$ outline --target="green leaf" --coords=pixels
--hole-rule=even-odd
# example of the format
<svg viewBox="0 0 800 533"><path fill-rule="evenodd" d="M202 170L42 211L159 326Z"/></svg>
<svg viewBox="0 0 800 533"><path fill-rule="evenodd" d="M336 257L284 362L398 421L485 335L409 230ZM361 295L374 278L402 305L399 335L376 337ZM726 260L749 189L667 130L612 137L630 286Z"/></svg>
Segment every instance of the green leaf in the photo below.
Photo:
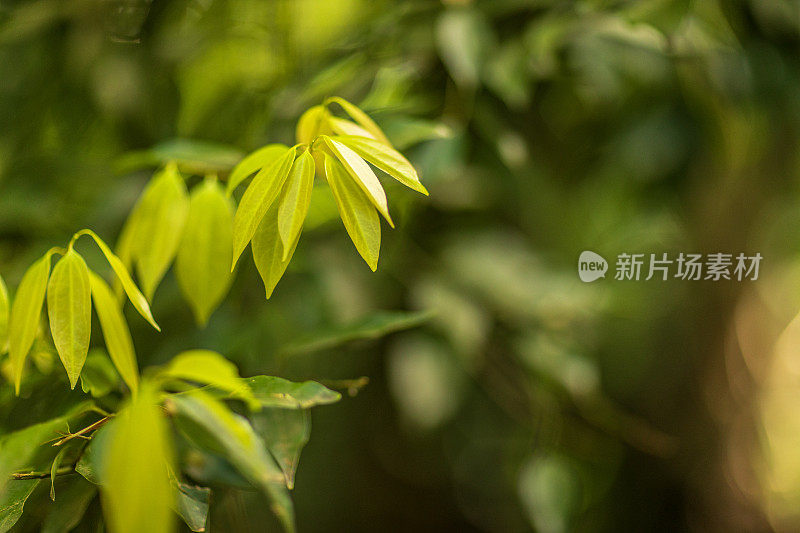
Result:
<svg viewBox="0 0 800 533"><path fill-rule="evenodd" d="M173 396L170 400L177 414L176 424L185 436L198 448L220 455L226 459L255 486L261 489L270 498L273 509L287 532L295 532L293 506L285 485L285 478L277 464L267 452L263 443L246 419L230 411L225 405L198 389L187 393Z"/></svg>
<svg viewBox="0 0 800 533"><path fill-rule="evenodd" d="M230 196L236 188L247 178L258 170L268 167L284 154L289 147L282 144L270 144L259 149L248 155L238 163L228 178L226 193Z"/></svg>
<svg viewBox="0 0 800 533"><path fill-rule="evenodd" d="M270 298L278 282L283 275L295 251L299 241L300 233L296 235L295 240L289 248L288 254L284 252L284 246L281 239L278 227L278 220L280 205L282 205L286 187L280 198L268 209L261 221L252 239L252 251L255 264L265 286L266 298Z"/></svg>
<svg viewBox="0 0 800 533"><path fill-rule="evenodd" d="M378 125L363 111L353 104L340 97L333 97L328 99L329 102L334 102L340 105L344 110L357 124L370 133L372 137L388 146L392 146L390 142Z"/></svg>
<svg viewBox="0 0 800 533"><path fill-rule="evenodd" d="M134 247L134 260L139 278L146 298L150 301L161 280L174 259L178 249L189 209L189 202L185 184L175 165L170 165L156 174L144 192L136 208L140 212L136 227Z"/></svg>
<svg viewBox="0 0 800 533"><path fill-rule="evenodd" d="M50 497L52 501L56 501L55 484L56 474L60 466L64 456L69 450L69 446L63 446L54 459L51 465L50 474L51 487L50 492Z"/></svg>
<svg viewBox="0 0 800 533"><path fill-rule="evenodd" d="M10 362L14 379L15 394L19 394L20 387L25 360L32 345L40 324L42 306L44 302L50 270L50 259L53 251L49 251L26 271L17 290L10 312L8 337Z"/></svg>
<svg viewBox="0 0 800 533"><path fill-rule="evenodd" d="M337 204L339 212L347 232L359 253L373 271L377 270L381 236L380 220L376 211L366 195L350 176L339 162L326 154L325 159L325 172L328 182Z"/></svg>
<svg viewBox="0 0 800 533"><path fill-rule="evenodd" d="M173 453L168 428L158 402L158 391L150 382L143 382L136 397L122 409L111 423L108 447L103 461L101 494L105 517L111 531L118 533L162 533L174 531L175 524L171 509L174 497L168 473L173 461Z"/></svg>
<svg viewBox="0 0 800 533"><path fill-rule="evenodd" d="M292 354L308 353L333 348L352 341L361 340L374 340L395 332L410 329L421 325L433 318L433 313L426 311L415 312L393 311L377 311L364 318L353 323L312 333L305 339L301 339L287 347L283 352L288 355Z"/></svg>
<svg viewBox="0 0 800 533"><path fill-rule="evenodd" d="M105 479L103 469L106 462L105 458L107 454L111 440L113 421L112 421L101 427L92 434L92 438L83 452L75 468L76 472L88 481L95 485L102 485Z"/></svg>
<svg viewBox="0 0 800 533"><path fill-rule="evenodd" d="M286 485L290 490L294 487L295 475L302 449L309 440L311 427L311 421L308 411L301 409L266 408L252 416L252 421L255 431L262 439L284 473Z"/></svg>
<svg viewBox="0 0 800 533"><path fill-rule="evenodd" d="M170 475L171 484L175 494L175 500L177 504L174 510L182 519L192 532L205 532L207 523L209 508L209 503L211 491L209 488L196 486L181 482L174 475Z"/></svg>
<svg viewBox="0 0 800 533"><path fill-rule="evenodd" d="M232 397L238 398L248 403L251 408L258 408L259 404L248 387L242 383L235 365L218 353L207 350L193 350L183 352L175 356L170 362L160 373L161 377L180 379L210 385L225 392L229 392Z"/></svg>
<svg viewBox="0 0 800 533"><path fill-rule="evenodd" d="M28 498L41 480L39 479L33 479L29 480L19 480L10 483L8 489L0 495L0 533L4 533L10 530L16 523L22 515L24 505Z"/></svg>
<svg viewBox="0 0 800 533"><path fill-rule="evenodd" d="M81 384L81 388L84 393L88 393L97 398L105 396L115 389L119 382L119 376L115 370L107 354L101 349L97 348L93 348L89 352L83 369L80 376Z"/></svg>
<svg viewBox="0 0 800 533"><path fill-rule="evenodd" d="M186 227L178 250L175 268L176 277L180 288L185 298L189 303L198 324L204 326L215 309L228 291L233 278L230 270L233 228L233 205L215 179L207 179L192 191Z"/></svg>
<svg viewBox="0 0 800 533"><path fill-rule="evenodd" d="M8 324L10 308L10 304L6 285L1 275L0 278L0 355L4 354L8 349Z"/></svg>
<svg viewBox="0 0 800 533"><path fill-rule="evenodd" d="M146 298L144 296L133 281L128 271L120 259L116 256L102 239L91 230L86 229L74 234L77 236L85 234L91 236L101 250L120 281L125 292L139 314L144 318L159 332L160 328L155 321Z"/></svg>
<svg viewBox="0 0 800 533"><path fill-rule="evenodd" d="M257 401L264 407L274 407L302 409L336 402L341 399L341 394L313 381L307 381L299 383L292 382L279 377L267 376L255 376L244 380L248 385Z"/></svg>
<svg viewBox="0 0 800 533"><path fill-rule="evenodd" d="M323 105L318 105L310 108L299 118L296 128L296 142L299 144L311 144L314 139L321 134L329 133L328 120L330 113Z"/></svg>
<svg viewBox="0 0 800 533"><path fill-rule="evenodd" d="M329 123L333 132L338 135L345 136L358 136L373 139L375 139L372 134L358 125L350 121L336 117L329 117Z"/></svg>
<svg viewBox="0 0 800 533"><path fill-rule="evenodd" d="M326 146L341 164L352 179L361 189L369 200L378 210L393 228L394 224L389 214L386 196L384 190L371 168L358 154L343 144L326 135L323 139Z"/></svg>
<svg viewBox="0 0 800 533"><path fill-rule="evenodd" d="M91 329L91 294L88 269L84 260L77 252L70 248L67 252L55 265L47 288L47 306L51 332L55 346L70 381L70 387L74 389L87 356Z"/></svg>
<svg viewBox="0 0 800 533"><path fill-rule="evenodd" d="M308 150L304 150L302 154L295 160L289 173L286 184L286 190L279 205L278 218L278 227L283 246L283 254L282 261L286 260L291 251L292 244L296 242L299 237L310 203L314 179L314 173L315 167L313 158Z"/></svg>
<svg viewBox="0 0 800 533"><path fill-rule="evenodd" d="M141 215L138 202L131 211L122 229L115 248L116 255L124 266L127 272L132 272L133 268L133 258L135 253L136 237L139 232L138 226ZM121 299L124 289L120 278L115 278L113 285L116 297Z"/></svg>
<svg viewBox="0 0 800 533"><path fill-rule="evenodd" d="M90 272L90 286L96 312L97 313L109 355L121 377L132 391L136 392L138 388L138 365L133 343L128 326L110 288L100 276Z"/></svg>
<svg viewBox="0 0 800 533"><path fill-rule="evenodd" d="M42 524L41 533L67 533L72 530L79 524L89 505L96 495L96 488L85 480L75 479L59 489L59 500L50 506L50 510Z"/></svg>
<svg viewBox="0 0 800 533"><path fill-rule="evenodd" d="M255 177L245 192L239 205L234 218L233 245L233 257L232 270L242 252L253 237L266 213L278 196L288 175L295 157L295 148L290 148L276 161L271 166L261 170Z"/></svg>
<svg viewBox="0 0 800 533"><path fill-rule="evenodd" d="M388 174L404 185L425 195L430 194L420 182L416 171L408 160L395 150L379 142L362 137L334 137L367 161L379 169Z"/></svg>
<svg viewBox="0 0 800 533"><path fill-rule="evenodd" d="M174 162L182 171L193 174L201 174L227 172L243 157L241 151L234 147L222 144L193 139L177 138L165 141L156 145L149 149L127 154L118 161L117 168L120 173L125 173L147 167L167 165Z"/></svg>
<svg viewBox="0 0 800 533"><path fill-rule="evenodd" d="M41 533L67 533L78 525L89 505L96 495L96 488L91 484L80 478L70 477L62 481L57 481L59 498L49 506L49 510L42 524Z"/></svg>

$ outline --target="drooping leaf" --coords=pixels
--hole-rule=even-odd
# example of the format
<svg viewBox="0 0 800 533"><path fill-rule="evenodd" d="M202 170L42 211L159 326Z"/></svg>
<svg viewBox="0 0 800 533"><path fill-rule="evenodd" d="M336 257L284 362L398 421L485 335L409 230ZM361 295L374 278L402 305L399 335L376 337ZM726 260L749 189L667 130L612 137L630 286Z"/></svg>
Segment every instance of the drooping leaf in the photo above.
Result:
<svg viewBox="0 0 800 533"><path fill-rule="evenodd" d="M148 301L152 300L153 294L177 253L189 208L189 202L185 184L175 165L170 165L156 174L144 192L136 208L139 212L134 247L134 260L143 291Z"/></svg>
<svg viewBox="0 0 800 533"><path fill-rule="evenodd" d="M309 151L305 150L302 154L295 159L286 182L286 190L281 199L278 212L278 228L283 246L283 254L282 261L286 260L291 251L291 246L298 240L310 203L314 177L314 160Z"/></svg>
<svg viewBox="0 0 800 533"><path fill-rule="evenodd" d="M174 509L191 531L196 532L205 532L208 518L210 494L211 490L206 487L201 487L182 482L171 473L170 480L175 496L176 505Z"/></svg>
<svg viewBox="0 0 800 533"><path fill-rule="evenodd" d="M370 167L358 154L343 144L327 136L323 138L326 146L340 163L352 179L365 194L365 195L393 228L394 224L389 214L385 191Z"/></svg>
<svg viewBox="0 0 800 533"><path fill-rule="evenodd" d="M140 233L138 226L141 215L140 203L137 203L130 212L125 222L121 231L115 247L115 253L128 273L133 271L133 261L137 239L137 237ZM121 299L124 289L121 279L118 276L113 283L114 292L117 298Z"/></svg>
<svg viewBox="0 0 800 533"><path fill-rule="evenodd" d="M408 160L395 150L379 142L362 137L345 136L334 138L351 149L357 154L376 167L393 177L406 186L425 195L430 194L420 182L416 171Z"/></svg>
<svg viewBox="0 0 800 533"><path fill-rule="evenodd" d="M287 488L293 489L295 476L302 449L308 441L310 436L311 424L310 414L304 409L286 409L273 407L264 409L252 415L252 421L255 431L259 435L282 470L285 478Z"/></svg>
<svg viewBox="0 0 800 533"><path fill-rule="evenodd" d="M176 423L181 431L196 447L222 456L255 486L261 489L270 499L273 511L278 517L287 532L295 532L293 506L284 482L284 477L279 467L267 452L263 443L246 419L230 411L225 405L199 390L195 390L185 394L174 395L170 400L177 414Z"/></svg>
<svg viewBox="0 0 800 533"><path fill-rule="evenodd" d="M233 205L216 180L208 178L204 183L195 188L191 194L189 212L186 225L177 255L175 266L176 279L185 298L189 303L198 324L205 325L210 315L228 291L233 277L230 271L233 228Z"/></svg>
<svg viewBox="0 0 800 533"><path fill-rule="evenodd" d="M4 354L8 349L8 324L10 309L10 303L6 285L1 275L0 278L0 355Z"/></svg>
<svg viewBox="0 0 800 533"><path fill-rule="evenodd" d="M56 264L47 286L47 306L51 332L55 346L69 378L70 387L74 389L87 356L91 329L91 293L88 268L82 257L71 248Z"/></svg>
<svg viewBox="0 0 800 533"><path fill-rule="evenodd" d="M44 302L50 270L50 260L52 253L48 252L38 260L26 271L18 288L12 305L9 320L9 357L14 378L15 392L18 396L20 387L25 360L32 345L40 323L42 306Z"/></svg>
<svg viewBox="0 0 800 533"><path fill-rule="evenodd" d="M100 276L90 272L90 286L96 312L97 313L109 355L121 377L132 391L136 392L138 388L138 367L132 339L128 326L110 288Z"/></svg>
<svg viewBox="0 0 800 533"><path fill-rule="evenodd" d="M227 195L231 195L236 188L247 178L258 170L269 167L281 156L282 156L289 147L282 144L269 144L255 151L248 155L238 163L229 176L226 191Z"/></svg>
<svg viewBox="0 0 800 533"><path fill-rule="evenodd" d="M119 376L107 354L102 349L96 348L92 348L89 352L83 369L80 376L81 388L84 393L88 393L97 398L105 396L115 389L118 385L119 381Z"/></svg>
<svg viewBox="0 0 800 533"><path fill-rule="evenodd" d="M120 281L125 292L139 314L144 318L159 332L160 328L155 321L146 298L144 296L133 281L128 271L120 259L116 256L102 239L91 230L82 230L75 235L84 234L91 236L101 250Z"/></svg>
<svg viewBox="0 0 800 533"><path fill-rule="evenodd" d="M209 350L192 350L183 352L175 356L170 362L160 373L161 377L181 379L209 385L226 392L230 393L231 397L239 398L248 403L251 408L259 405L249 388L240 379L236 366L220 354Z"/></svg>
<svg viewBox="0 0 800 533"><path fill-rule="evenodd" d="M325 134L329 132L328 121L330 114L326 108L321 105L310 107L299 119L296 128L296 142L299 144L310 144L319 134Z"/></svg>
<svg viewBox="0 0 800 533"><path fill-rule="evenodd" d="M69 451L69 447L63 446L58 453L51 464L50 475L51 488L50 489L50 498L53 502L56 500L55 485L55 481L58 470L65 455Z"/></svg>
<svg viewBox="0 0 800 533"><path fill-rule="evenodd" d="M245 192L239 205L234 218L233 245L233 267L244 249L251 240L264 216L280 193L290 170L295 157L295 148L290 148L274 163L269 167L261 170L255 177Z"/></svg>
<svg viewBox="0 0 800 533"><path fill-rule="evenodd" d="M28 498L41 481L40 479L31 479L29 480L20 480L12 482L7 489L0 496L0 533L5 533L13 527L22 515L24 505Z"/></svg>
<svg viewBox="0 0 800 533"><path fill-rule="evenodd" d="M355 105L340 97L333 97L328 100L339 104L350 117L359 125L368 132L377 140L389 146L392 146L388 139L378 125L363 111Z"/></svg>
<svg viewBox="0 0 800 533"><path fill-rule="evenodd" d="M169 480L168 469L172 467L173 453L168 428L158 402L157 390L150 382L143 382L136 397L118 413L109 428L110 434L102 468L101 496L106 520L111 530L116 533L134 533L138 532L159 533L171 532L176 528L171 509L174 504L174 494Z"/></svg>
<svg viewBox="0 0 800 533"><path fill-rule="evenodd" d="M376 210L366 195L337 160L326 154L325 159L325 171L329 185L336 201L339 212L346 230L359 253L374 272L377 268L380 246L381 234L380 221Z"/></svg>
<svg viewBox="0 0 800 533"><path fill-rule="evenodd" d="M371 133L360 126L350 121L336 117L329 117L329 123L333 132L338 135L345 136L359 136L374 139L374 137Z"/></svg>
<svg viewBox="0 0 800 533"><path fill-rule="evenodd" d="M79 524L87 508L97 493L95 486L82 479L72 476L62 482L56 480L58 499L48 507L48 512L42 524L41 533L67 533L73 529Z"/></svg>
<svg viewBox="0 0 800 533"><path fill-rule="evenodd" d="M325 329L311 333L305 338L299 339L284 350L284 354L293 354L308 353L333 348L349 342L358 340L377 339L392 333L420 326L432 318L433 314L427 311L412 312L398 311L380 311L372 313L365 318L346 325Z"/></svg>
<svg viewBox="0 0 800 533"><path fill-rule="evenodd" d="M275 407L301 409L337 402L341 399L341 394L313 381L307 381L298 383L289 381L279 377L269 376L255 376L244 380L248 385L257 401L264 407Z"/></svg>
<svg viewBox="0 0 800 533"><path fill-rule="evenodd" d="M299 241L300 233L297 234L295 240L291 245L288 253L284 253L284 247L280 235L278 225L279 208L283 201L284 191L279 198L264 215L252 239L252 250L255 264L265 286L266 298L270 298L278 282L283 275L295 251Z"/></svg>

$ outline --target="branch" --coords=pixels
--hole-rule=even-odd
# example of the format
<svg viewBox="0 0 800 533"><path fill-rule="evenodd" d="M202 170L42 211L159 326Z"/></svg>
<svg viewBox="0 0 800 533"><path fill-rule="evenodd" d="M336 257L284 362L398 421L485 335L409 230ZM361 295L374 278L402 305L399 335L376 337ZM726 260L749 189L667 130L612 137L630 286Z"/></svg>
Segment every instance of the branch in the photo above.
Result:
<svg viewBox="0 0 800 533"><path fill-rule="evenodd" d="M85 434L97 429L102 426L106 423L115 415L110 414L104 417L99 420L80 430L74 433L71 433L56 441L52 446L59 446L75 438L84 438Z"/></svg>
<svg viewBox="0 0 800 533"><path fill-rule="evenodd" d="M51 472L40 472L18 473L13 473L10 477L14 480L46 479L51 477ZM75 472L75 468L74 464L69 466L59 468L56 472L56 476L66 475Z"/></svg>

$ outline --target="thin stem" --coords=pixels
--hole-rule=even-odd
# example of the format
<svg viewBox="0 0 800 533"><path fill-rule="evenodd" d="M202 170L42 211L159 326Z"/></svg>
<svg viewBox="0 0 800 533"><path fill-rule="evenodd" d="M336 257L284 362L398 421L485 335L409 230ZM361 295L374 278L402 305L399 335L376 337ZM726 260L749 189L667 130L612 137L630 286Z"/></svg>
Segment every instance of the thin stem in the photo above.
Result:
<svg viewBox="0 0 800 533"><path fill-rule="evenodd" d="M52 446L59 446L75 438L80 438L85 436L85 434L95 430L107 423L114 415L110 413L109 415L78 431L67 435L55 442Z"/></svg>
<svg viewBox="0 0 800 533"><path fill-rule="evenodd" d="M39 472L17 473L13 473L10 477L14 480L46 479L51 477L51 472ZM75 472L75 466L73 465L58 468L55 474L56 476L67 475Z"/></svg>

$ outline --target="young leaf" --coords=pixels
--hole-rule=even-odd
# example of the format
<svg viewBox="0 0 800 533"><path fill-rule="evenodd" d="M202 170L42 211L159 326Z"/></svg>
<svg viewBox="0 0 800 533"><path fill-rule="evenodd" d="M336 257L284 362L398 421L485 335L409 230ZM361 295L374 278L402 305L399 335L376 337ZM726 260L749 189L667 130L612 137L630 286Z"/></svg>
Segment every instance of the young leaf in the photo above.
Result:
<svg viewBox="0 0 800 533"><path fill-rule="evenodd" d="M295 157L295 147L285 150L283 155L269 167L261 170L255 177L244 194L234 217L233 246L233 257L232 270L242 252L253 237L262 219L280 192L289 172Z"/></svg>
<svg viewBox="0 0 800 533"><path fill-rule="evenodd" d="M393 228L394 225L388 212L386 196L383 188L372 170L366 162L357 154L352 150L343 144L329 137L323 137L326 146L341 164L346 171L364 192L370 201Z"/></svg>
<svg viewBox="0 0 800 533"><path fill-rule="evenodd" d="M117 416L112 424L102 468L101 496L105 515L110 530L116 533L164 533L173 531L175 524L171 509L174 504L174 493L167 473L173 462L172 446L163 413L157 404L158 396L157 389L150 383L145 382L140 386L139 393Z"/></svg>
<svg viewBox="0 0 800 533"><path fill-rule="evenodd" d="M169 165L155 176L144 192L137 209L141 210L137 224L137 233L134 245L134 259L145 296L150 302L157 287L176 255L188 212L189 202L184 181L174 165Z"/></svg>
<svg viewBox="0 0 800 533"><path fill-rule="evenodd" d="M111 289L100 276L90 272L90 286L96 312L98 316L106 346L111 360L122 378L134 394L138 388L138 365L130 332L124 317L118 306Z"/></svg>
<svg viewBox="0 0 800 533"><path fill-rule="evenodd" d="M230 393L232 397L239 398L247 402L249 406L258 408L260 404L256 401L250 389L241 382L236 366L218 353L208 350L193 350L183 352L174 357L166 367L159 374L164 377L181 379L210 385L216 388Z"/></svg>
<svg viewBox="0 0 800 533"><path fill-rule="evenodd" d="M55 484L56 474L60 466L64 456L69 449L69 446L63 446L54 459L51 465L50 474L51 487L50 492L50 497L52 501L56 500L55 488Z"/></svg>
<svg viewBox="0 0 800 533"><path fill-rule="evenodd" d="M229 197L237 187L248 177L260 169L270 167L289 147L282 144L270 144L259 149L248 155L238 163L229 176L226 192Z"/></svg>
<svg viewBox="0 0 800 533"><path fill-rule="evenodd" d="M220 302L230 287L232 276L230 269L233 225L233 205L216 180L208 179L194 189L191 195L188 218L176 259L175 270L177 280L184 297L189 303L198 324L205 325L210 315Z"/></svg>
<svg viewBox="0 0 800 533"><path fill-rule="evenodd" d="M10 308L7 287L1 275L0 278L0 355L4 354L8 348L8 330L9 308Z"/></svg>
<svg viewBox="0 0 800 533"><path fill-rule="evenodd" d="M329 123L333 132L338 135L345 136L359 136L374 139L374 136L369 132L358 125L350 121L336 117L329 117Z"/></svg>
<svg viewBox="0 0 800 533"><path fill-rule="evenodd" d="M252 239L252 250L255 264L264 283L266 292L266 299L270 298L278 282L283 275L296 249L301 234L296 235L294 242L288 248L288 253L284 253L284 247L279 233L278 224L279 207L283 202L285 188L280 197L265 214Z"/></svg>
<svg viewBox="0 0 800 533"><path fill-rule="evenodd" d="M364 159L379 169L393 177L406 186L425 195L430 194L420 182L416 171L408 160L395 150L379 142L362 137L344 136L335 138Z"/></svg>
<svg viewBox="0 0 800 533"><path fill-rule="evenodd" d="M50 259L53 251L50 251L32 265L24 275L16 293L9 317L9 357L14 379L15 392L18 396L20 387L25 360L32 345L40 323L41 313L47 288L47 283L50 271Z"/></svg>
<svg viewBox="0 0 800 533"><path fill-rule="evenodd" d="M0 533L5 533L13 527L22 515L24 505L34 489L39 485L40 479L31 479L14 481L7 489L0 494Z"/></svg>
<svg viewBox="0 0 800 533"><path fill-rule="evenodd" d="M155 322L147 300L133 281L128 271L120 259L116 256L102 239L91 230L86 229L74 234L77 236L85 234L91 236L99 247L120 281L125 292L129 299L141 316L147 320L158 332L160 328Z"/></svg>
<svg viewBox="0 0 800 533"><path fill-rule="evenodd" d="M359 253L373 271L377 270L377 264L379 255L381 234L380 223L377 212L363 191L354 181L339 162L326 154L325 161L325 172L338 207L344 225L351 239Z"/></svg>
<svg viewBox="0 0 800 533"><path fill-rule="evenodd" d="M310 144L318 135L328 133L329 128L327 126L330 115L329 111L322 105L318 105L310 108L299 118L296 128L296 142L299 144Z"/></svg>
<svg viewBox="0 0 800 533"><path fill-rule="evenodd" d="M269 376L255 376L244 379L258 402L265 407L298 408L308 408L313 406L333 403L341 400L341 394L313 381L307 381L299 383L292 382L279 377Z"/></svg>
<svg viewBox="0 0 800 533"><path fill-rule="evenodd" d="M306 149L294 162L287 179L286 190L279 205L278 218L278 228L283 246L283 254L282 261L286 260L291 251L291 246L298 240L310 203L314 177L314 159Z"/></svg>
<svg viewBox="0 0 800 533"><path fill-rule="evenodd" d="M140 234L139 227L142 209L140 209L141 200L133 208L124 224L115 247L115 251L117 256L128 272L132 272L133 268L133 261L137 239ZM124 291L123 285L120 279L115 279L113 284L115 296L120 300Z"/></svg>
<svg viewBox="0 0 800 533"><path fill-rule="evenodd" d="M71 248L55 265L47 289L47 306L51 332L55 346L70 381L70 387L74 389L88 353L91 325L91 294L88 269L82 257Z"/></svg>
<svg viewBox="0 0 800 533"><path fill-rule="evenodd" d="M287 488L293 489L296 470L298 465L302 449L309 440L311 427L310 413L303 409L266 408L261 411L252 415L253 426L257 434L262 438L270 452L284 473Z"/></svg>
<svg viewBox="0 0 800 533"><path fill-rule="evenodd" d="M368 131L375 139L391 147L391 144L383 132L373 120L363 111L353 104L340 97L333 97L328 100L339 104L351 118L364 129Z"/></svg>

